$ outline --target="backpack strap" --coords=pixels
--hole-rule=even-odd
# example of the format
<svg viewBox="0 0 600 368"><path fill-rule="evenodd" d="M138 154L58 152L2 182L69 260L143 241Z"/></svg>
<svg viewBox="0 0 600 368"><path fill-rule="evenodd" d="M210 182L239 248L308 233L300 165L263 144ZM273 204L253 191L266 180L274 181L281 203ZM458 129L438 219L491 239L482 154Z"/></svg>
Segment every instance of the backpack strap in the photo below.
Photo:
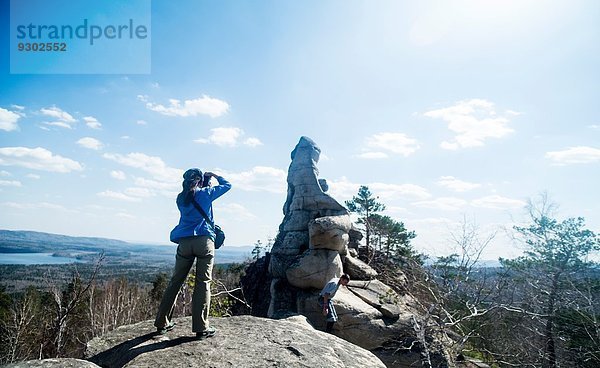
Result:
<svg viewBox="0 0 600 368"><path fill-rule="evenodd" d="M214 222L210 220L206 213L196 201L195 198L192 198L192 203L205 220L213 229L214 232Z"/></svg>

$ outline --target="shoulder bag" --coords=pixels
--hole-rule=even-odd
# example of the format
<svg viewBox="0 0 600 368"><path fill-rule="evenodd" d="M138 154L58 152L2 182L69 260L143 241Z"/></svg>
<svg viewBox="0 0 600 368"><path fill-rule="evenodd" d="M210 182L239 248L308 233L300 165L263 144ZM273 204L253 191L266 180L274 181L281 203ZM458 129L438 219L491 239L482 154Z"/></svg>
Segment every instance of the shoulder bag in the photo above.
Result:
<svg viewBox="0 0 600 368"><path fill-rule="evenodd" d="M207 215L198 203L193 198L192 203L208 224L212 227L215 234L215 239L214 241L215 249L219 249L224 243L225 235L222 229L212 221L211 222Z"/></svg>

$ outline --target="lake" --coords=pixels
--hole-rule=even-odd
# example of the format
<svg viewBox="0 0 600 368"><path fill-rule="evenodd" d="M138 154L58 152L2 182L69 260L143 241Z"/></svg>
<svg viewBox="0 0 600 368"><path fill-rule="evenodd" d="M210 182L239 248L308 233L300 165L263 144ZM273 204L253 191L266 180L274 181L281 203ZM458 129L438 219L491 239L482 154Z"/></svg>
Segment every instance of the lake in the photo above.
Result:
<svg viewBox="0 0 600 368"><path fill-rule="evenodd" d="M51 253L0 253L0 264L18 264L22 265L39 264L67 264L77 262L84 262L74 258L64 257L53 257Z"/></svg>

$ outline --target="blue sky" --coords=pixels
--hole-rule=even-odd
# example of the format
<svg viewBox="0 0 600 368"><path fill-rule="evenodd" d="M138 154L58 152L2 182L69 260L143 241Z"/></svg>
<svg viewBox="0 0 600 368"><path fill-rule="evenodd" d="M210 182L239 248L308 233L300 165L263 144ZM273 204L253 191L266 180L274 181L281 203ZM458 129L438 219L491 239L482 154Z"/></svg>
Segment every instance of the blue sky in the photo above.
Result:
<svg viewBox="0 0 600 368"><path fill-rule="evenodd" d="M181 1L176 3L156 0L151 3L151 74L9 74L9 52L2 52L0 86L0 227L168 244L168 234L179 218L174 203L183 170L192 167L216 171L230 180L235 188L215 204L216 218L228 234L228 245L249 245L275 235L282 216L290 152L303 134L312 138L321 147L320 176L328 180L331 194L341 202L352 197L363 183L388 206L387 213L417 232L416 249L435 255L453 252L450 236L464 217L477 222L482 234L501 229L483 257L515 256L521 249L503 230L527 219L524 204L544 190L560 205L557 217L584 216L590 229L600 232L600 202L597 187L600 177L600 3L596 1L348 1ZM2 0L2 49L9 50L9 1ZM126 63L128 58L120 51L110 55L111 61Z"/></svg>

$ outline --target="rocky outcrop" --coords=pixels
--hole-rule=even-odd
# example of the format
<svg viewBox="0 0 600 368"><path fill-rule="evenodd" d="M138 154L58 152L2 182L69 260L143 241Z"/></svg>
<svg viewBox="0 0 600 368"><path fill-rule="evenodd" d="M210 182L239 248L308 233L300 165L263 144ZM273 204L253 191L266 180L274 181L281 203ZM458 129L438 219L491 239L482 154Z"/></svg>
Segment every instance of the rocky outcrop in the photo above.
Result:
<svg viewBox="0 0 600 368"><path fill-rule="evenodd" d="M295 262L289 266L286 272L286 276L289 283L294 286L302 289L311 288L322 288L327 282L333 278L341 275L343 267L339 252L326 249L310 249L297 258Z"/></svg>
<svg viewBox="0 0 600 368"><path fill-rule="evenodd" d="M3 366L5 368L101 368L95 364L88 361L78 359L68 358L53 358L55 359L32 360L14 363Z"/></svg>
<svg viewBox="0 0 600 368"><path fill-rule="evenodd" d="M352 280L347 288L341 287L335 297L334 302L339 319L332 329L334 334L352 343L387 357L385 362L392 362L389 366L420 366L420 352L415 347L419 345L415 332L419 321L423 320L415 307L418 303L408 295L399 295L386 285L377 279L378 273L367 264L358 259L358 249L362 234L352 226L348 210L326 193L328 187L325 181L318 178L317 164L321 151L313 141L306 137L302 137L292 153L287 181L288 193L283 209L284 215L276 240L272 248L268 269L271 279L269 294L249 299L252 304L269 300L269 307L266 316L273 318L281 318L297 313L305 316L314 327L321 330L325 329L325 319L317 302L319 292L331 278L340 276L342 272L348 273ZM440 351L436 366L447 366L447 353ZM245 284L254 284L256 280L246 279ZM406 280L397 280L404 285ZM394 352L388 357L390 351Z"/></svg>
<svg viewBox="0 0 600 368"><path fill-rule="evenodd" d="M356 257L348 256L350 257L345 257L344 264L347 273L348 273L352 280L371 280L376 278L378 274L374 269Z"/></svg>
<svg viewBox="0 0 600 368"><path fill-rule="evenodd" d="M279 228L279 232L271 250L271 258L269 264L269 272L272 278L270 289L268 316L278 318L296 312L296 289L321 288L333 277L340 276L343 270L342 256L347 254L348 233L351 223L348 210L326 193L328 186L325 180L319 179L317 165L322 150L309 138L302 137L291 154L291 161L287 178L288 188L286 201L283 207L284 218Z"/></svg>
<svg viewBox="0 0 600 368"><path fill-rule="evenodd" d="M176 318L177 326L166 335L154 335L152 321L147 321L132 325L121 327L103 336L89 341L86 353L87 359L103 367L212 367L216 368L227 367L363 367L386 367L377 357L368 351L332 335L317 331L309 324L304 316L295 316L279 320L267 319L249 316L240 316L227 318L211 318L211 325L218 329L215 337L198 340L190 332L191 317Z"/></svg>
<svg viewBox="0 0 600 368"><path fill-rule="evenodd" d="M347 255L347 246L349 241L349 237L348 233L351 228L350 216L346 215L341 216L327 216L314 219L310 221L308 225L309 237L309 248L314 249L327 249L336 251L342 255Z"/></svg>
<svg viewBox="0 0 600 368"><path fill-rule="evenodd" d="M394 292L390 287L378 280L364 281L358 281L354 280L349 283L348 288L355 295L368 304L380 311L384 317L394 319L399 318L400 314L401 314L408 309L413 309L415 306L410 304L414 301L409 296L401 296Z"/></svg>
<svg viewBox="0 0 600 368"><path fill-rule="evenodd" d="M351 249L357 250L361 241L363 237L362 233L357 229L353 225L351 229L349 231L349 240L348 247Z"/></svg>

